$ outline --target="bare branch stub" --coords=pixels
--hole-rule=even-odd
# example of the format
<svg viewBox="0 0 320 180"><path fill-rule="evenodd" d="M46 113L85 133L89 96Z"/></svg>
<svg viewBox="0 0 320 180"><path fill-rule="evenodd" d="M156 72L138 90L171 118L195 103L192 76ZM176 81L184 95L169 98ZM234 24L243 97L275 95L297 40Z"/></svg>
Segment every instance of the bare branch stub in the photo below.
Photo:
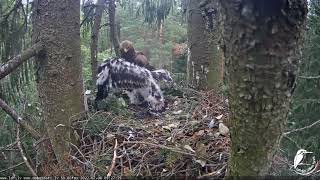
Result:
<svg viewBox="0 0 320 180"><path fill-rule="evenodd" d="M299 78L311 80L312 79L320 79L320 76L299 76Z"/></svg>

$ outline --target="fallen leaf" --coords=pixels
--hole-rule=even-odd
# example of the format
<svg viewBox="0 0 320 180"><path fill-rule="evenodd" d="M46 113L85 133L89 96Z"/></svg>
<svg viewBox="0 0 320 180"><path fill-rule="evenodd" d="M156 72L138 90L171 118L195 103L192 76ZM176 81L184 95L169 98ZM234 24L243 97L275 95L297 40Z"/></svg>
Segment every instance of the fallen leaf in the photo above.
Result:
<svg viewBox="0 0 320 180"><path fill-rule="evenodd" d="M112 134L107 134L107 136L105 137L110 138L114 138L116 136Z"/></svg>
<svg viewBox="0 0 320 180"><path fill-rule="evenodd" d="M219 120L224 116L222 114L218 116L217 115L216 119Z"/></svg>
<svg viewBox="0 0 320 180"><path fill-rule="evenodd" d="M202 160L196 160L197 164L198 163L203 167L205 167L206 163L206 161Z"/></svg>
<svg viewBox="0 0 320 180"><path fill-rule="evenodd" d="M172 112L172 114L177 115L181 114L183 111L181 110L176 111Z"/></svg>
<svg viewBox="0 0 320 180"><path fill-rule="evenodd" d="M225 135L224 136L228 134L229 132L229 128L222 123L220 123L219 126L219 133L220 131L221 135Z"/></svg>
<svg viewBox="0 0 320 180"><path fill-rule="evenodd" d="M167 130L171 131L171 128L168 126L163 126L161 127L165 130Z"/></svg>
<svg viewBox="0 0 320 180"><path fill-rule="evenodd" d="M207 146L205 144L201 143L197 143L196 150L197 157L205 157L207 154L206 149L207 151Z"/></svg>
<svg viewBox="0 0 320 180"><path fill-rule="evenodd" d="M216 132L215 134L214 132L214 137L217 138L220 136L220 132Z"/></svg>
<svg viewBox="0 0 320 180"><path fill-rule="evenodd" d="M129 167L124 167L123 174L125 177L129 177L131 175Z"/></svg>
<svg viewBox="0 0 320 180"><path fill-rule="evenodd" d="M184 145L184 148L192 152L196 152L192 149L192 147L188 145Z"/></svg>
<svg viewBox="0 0 320 180"><path fill-rule="evenodd" d="M200 136L204 135L205 131L203 130L201 130L197 132L196 135L199 136Z"/></svg>
<svg viewBox="0 0 320 180"><path fill-rule="evenodd" d="M199 121L191 121L188 123L192 126L196 125L200 123Z"/></svg>
<svg viewBox="0 0 320 180"><path fill-rule="evenodd" d="M171 131L171 129L176 128L178 127L180 123L178 121L177 123L173 123L166 126L162 126L162 128L167 130Z"/></svg>

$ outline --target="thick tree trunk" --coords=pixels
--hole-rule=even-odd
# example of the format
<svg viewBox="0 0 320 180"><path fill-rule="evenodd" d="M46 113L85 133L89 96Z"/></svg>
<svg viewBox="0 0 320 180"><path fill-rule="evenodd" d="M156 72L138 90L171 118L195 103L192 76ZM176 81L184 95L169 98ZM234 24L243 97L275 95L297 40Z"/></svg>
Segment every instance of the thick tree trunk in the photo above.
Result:
<svg viewBox="0 0 320 180"><path fill-rule="evenodd" d="M90 46L91 56L91 61L92 79L92 83L95 84L97 73L98 62L97 58L98 52L98 41L100 28L102 15L103 11L105 6L104 5L105 0L98 0L96 6L94 22L91 33L91 42Z"/></svg>
<svg viewBox="0 0 320 180"><path fill-rule="evenodd" d="M219 18L219 5L218 0L210 0L196 1L190 0L187 2L188 36L188 46L189 50L188 57L188 83L197 89L217 89L222 81L221 72L222 59L219 55L219 50L218 46L220 37Z"/></svg>
<svg viewBox="0 0 320 180"><path fill-rule="evenodd" d="M121 34L117 32L116 15L116 11L115 0L110 0L109 3L109 17L110 35L110 39L112 42L116 55L117 56L119 57L120 55L120 44L118 34Z"/></svg>
<svg viewBox="0 0 320 180"><path fill-rule="evenodd" d="M221 1L226 14L224 34L227 77L228 84L230 88L230 108L232 113L231 118L231 139L232 143L231 154L231 159L229 163L228 173L232 176L259 176L268 174L272 159L285 125L286 119L298 69L298 63L301 58L301 48L303 37L304 26L307 13L307 0L270 0L266 1L248 0L244 1L234 0L224 0Z"/></svg>
<svg viewBox="0 0 320 180"><path fill-rule="evenodd" d="M80 0L74 0L70 1L62 0L35 0L33 8L33 43L43 42L46 46L47 51L45 56L37 56L38 65L37 74L37 86L42 106L44 120L46 129L55 153L57 159L61 168L65 168L67 174L68 172L67 163L69 155L69 146L71 130L70 125L71 125L72 117L84 111L82 68L80 58Z"/></svg>

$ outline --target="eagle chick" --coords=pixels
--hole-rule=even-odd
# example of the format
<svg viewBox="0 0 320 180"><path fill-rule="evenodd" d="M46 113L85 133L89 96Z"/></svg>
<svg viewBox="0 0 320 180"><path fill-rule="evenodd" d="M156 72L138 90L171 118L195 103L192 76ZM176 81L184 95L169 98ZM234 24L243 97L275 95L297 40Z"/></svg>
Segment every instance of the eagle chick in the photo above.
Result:
<svg viewBox="0 0 320 180"><path fill-rule="evenodd" d="M165 107L164 99L163 94L159 86L156 82L151 73L148 69L138 66L123 59L113 58L114 59L107 60L99 66L98 77L96 84L98 90L96 98L96 101L100 100L108 96L108 93L112 90L126 90L131 101L135 101L132 96L130 98L130 93L135 94L139 94L150 106L150 110L154 112L160 112L164 111Z"/></svg>

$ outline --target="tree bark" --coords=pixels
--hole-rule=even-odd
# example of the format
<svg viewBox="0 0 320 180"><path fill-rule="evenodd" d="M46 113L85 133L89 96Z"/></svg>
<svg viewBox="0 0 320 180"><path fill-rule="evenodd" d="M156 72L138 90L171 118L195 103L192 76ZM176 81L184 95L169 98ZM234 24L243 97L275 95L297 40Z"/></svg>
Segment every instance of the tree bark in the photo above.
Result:
<svg viewBox="0 0 320 180"><path fill-rule="evenodd" d="M104 7L105 0L98 0L96 6L94 22L91 33L91 42L90 46L91 56L91 61L92 79L92 83L95 84L97 73L98 62L97 58L98 52L98 41L100 28L102 15L103 11L105 6Z"/></svg>
<svg viewBox="0 0 320 180"><path fill-rule="evenodd" d="M110 34L110 38L112 42L116 55L117 56L119 57L120 55L120 44L118 34L116 20L116 11L115 0L109 0L109 7L108 11L109 13L109 18Z"/></svg>
<svg viewBox="0 0 320 180"><path fill-rule="evenodd" d="M37 56L36 59L38 61L37 74L37 87L42 107L44 123L55 154L61 169L66 171L65 174L69 174L68 166L69 150L69 144L71 137L71 123L73 117L84 111L82 68L80 57L80 0L74 0L70 1L62 0L35 0L33 3L33 43L43 42L46 46L46 56Z"/></svg>
<svg viewBox="0 0 320 180"><path fill-rule="evenodd" d="M0 67L0 79L2 79L5 77L17 68L24 62L28 60L32 57L36 55L42 50L44 50L44 46L40 43L38 44L36 44L30 48L24 51L19 55L10 60L5 64Z"/></svg>
<svg viewBox="0 0 320 180"><path fill-rule="evenodd" d="M218 90L219 85L222 83L221 71L222 69L222 59L220 55L218 46L220 37L219 16L219 0L209 0L195 1L189 0L187 3L188 37L188 46L189 50L188 57L188 83L193 87L200 90L209 89L213 89Z"/></svg>
<svg viewBox="0 0 320 180"><path fill-rule="evenodd" d="M222 5L226 13L224 33L227 81L229 86L229 98L231 113L231 158L229 163L228 174L231 176L260 176L267 175L276 149L285 126L289 106L295 83L296 76L298 69L298 63L301 57L301 49L307 12L307 1L303 0L270 0L266 1L248 0L244 1L234 0L222 0Z"/></svg>

